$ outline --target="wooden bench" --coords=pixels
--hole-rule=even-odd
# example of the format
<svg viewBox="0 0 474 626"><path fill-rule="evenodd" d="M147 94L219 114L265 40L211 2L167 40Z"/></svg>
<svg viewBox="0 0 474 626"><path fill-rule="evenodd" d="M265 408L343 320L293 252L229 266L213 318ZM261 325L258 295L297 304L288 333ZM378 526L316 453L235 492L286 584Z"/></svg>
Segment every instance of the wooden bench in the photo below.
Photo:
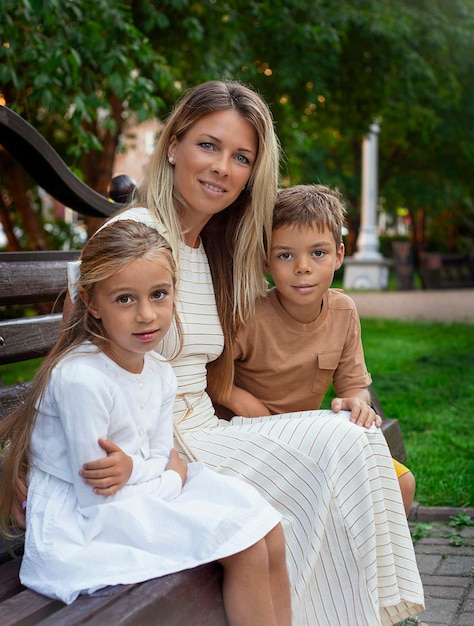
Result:
<svg viewBox="0 0 474 626"><path fill-rule="evenodd" d="M148 624L172 626L223 626L227 624L222 599L222 569L215 563L138 584L106 588L89 596L82 596L70 606L49 599L23 587L19 582L18 573L21 561L22 545L20 540L15 546L16 556L9 555L4 546L0 551L0 623L4 626L99 624ZM0 321L0 365L44 356L56 340L60 328L62 301L67 285L66 262L77 258L79 251L0 253L0 307L19 304L31 307L43 303L37 315ZM47 143L34 129L16 116L5 113L0 106L0 143L7 147L14 144L15 157L21 162L30 163L30 172L38 183L59 199L67 199L68 206L85 215L98 216L108 215L114 207L106 198L84 190L85 185L77 180L71 182L72 174ZM21 383L5 386L0 383L0 420L23 400L28 383ZM383 429L393 455L402 462L406 458L398 421L384 419ZM384 418L381 406L372 389L374 407ZM37 160L33 166L29 149L35 146ZM41 172L47 172L44 182ZM23 144L24 152L18 148ZM48 303L46 314L44 303Z"/></svg>
<svg viewBox="0 0 474 626"><path fill-rule="evenodd" d="M222 567L214 563L138 584L109 587L90 596L82 596L71 605L67 606L24 588L20 583L18 575L23 547L22 540L15 542L15 556L11 555L2 543L0 547L0 622L2 626L19 625L23 626L93 624L179 626L227 625L222 598ZM12 305L27 305L34 308L37 303L42 303L37 316L0 320L0 365L24 361L31 358L44 356L56 340L61 323L62 309L60 294L64 296L67 282L66 263L78 257L79 252L52 251L0 253L0 308ZM105 217L120 207L94 191L75 177L51 146L34 128L8 108L0 105L0 144L17 159L40 186L61 202L83 215L93 217ZM6 386L0 381L0 419L22 402L28 383L21 383ZM50 312L44 313L46 307Z"/></svg>
<svg viewBox="0 0 474 626"><path fill-rule="evenodd" d="M474 254L464 254L424 252L420 256L420 273L423 283L424 288L429 289L455 289L470 288L474 287Z"/></svg>

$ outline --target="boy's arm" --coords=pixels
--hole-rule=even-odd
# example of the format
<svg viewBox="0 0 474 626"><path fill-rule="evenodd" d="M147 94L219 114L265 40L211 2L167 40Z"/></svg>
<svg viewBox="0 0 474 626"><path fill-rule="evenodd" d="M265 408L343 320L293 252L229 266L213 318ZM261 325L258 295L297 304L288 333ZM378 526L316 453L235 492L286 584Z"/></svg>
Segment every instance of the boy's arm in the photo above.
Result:
<svg viewBox="0 0 474 626"><path fill-rule="evenodd" d="M382 418L372 409L371 404L370 394L367 388L355 388L344 391L344 397L337 397L332 400L331 407L334 412L337 413L342 410L346 410L351 412L350 421L358 425L366 428L370 428L374 422L378 428L382 423Z"/></svg>
<svg viewBox="0 0 474 626"><path fill-rule="evenodd" d="M221 404L231 410L236 415L247 417L258 417L272 414L263 403L250 393L243 389L233 385L231 393L227 399L220 401Z"/></svg>

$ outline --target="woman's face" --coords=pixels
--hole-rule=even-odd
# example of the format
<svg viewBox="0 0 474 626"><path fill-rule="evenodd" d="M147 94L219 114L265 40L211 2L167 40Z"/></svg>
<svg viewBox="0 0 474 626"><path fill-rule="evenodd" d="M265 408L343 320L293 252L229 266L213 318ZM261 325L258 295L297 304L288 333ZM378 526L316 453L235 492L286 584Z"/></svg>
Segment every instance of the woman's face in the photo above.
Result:
<svg viewBox="0 0 474 626"><path fill-rule="evenodd" d="M212 216L228 207L240 194L249 180L257 157L258 141L256 132L252 125L235 110L230 109L207 114L198 120L179 141L174 135L170 140L168 153L174 160L174 185L179 197L183 200L184 206L179 207L180 213L188 226L199 225L203 226Z"/></svg>

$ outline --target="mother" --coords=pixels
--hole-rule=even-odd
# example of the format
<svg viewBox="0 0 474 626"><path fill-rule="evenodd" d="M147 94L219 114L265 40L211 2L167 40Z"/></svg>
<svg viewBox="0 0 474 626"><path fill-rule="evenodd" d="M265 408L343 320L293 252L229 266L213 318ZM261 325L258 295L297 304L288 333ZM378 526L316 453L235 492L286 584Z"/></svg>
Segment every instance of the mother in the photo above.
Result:
<svg viewBox="0 0 474 626"><path fill-rule="evenodd" d="M236 417L229 422L219 419L206 392L207 368L224 391L232 382L233 368L231 351L226 351L236 327L252 314L254 302L264 291L263 258L271 230L271 216L277 190L279 149L269 108L253 90L236 82L211 80L190 90L176 105L161 134L136 205L113 219L130 218L148 222L165 234L174 249L179 266L178 307L185 333L183 350L173 364L178 380L178 394L174 410L176 442L190 457L200 459L218 471L239 476L256 487L283 514L291 581L294 624L304 626L395 624L422 608L423 595L410 537L389 450L379 429L365 430L328 411L313 411L290 416L280 415L249 420ZM164 355L173 353L173 332L169 334L162 347Z"/></svg>

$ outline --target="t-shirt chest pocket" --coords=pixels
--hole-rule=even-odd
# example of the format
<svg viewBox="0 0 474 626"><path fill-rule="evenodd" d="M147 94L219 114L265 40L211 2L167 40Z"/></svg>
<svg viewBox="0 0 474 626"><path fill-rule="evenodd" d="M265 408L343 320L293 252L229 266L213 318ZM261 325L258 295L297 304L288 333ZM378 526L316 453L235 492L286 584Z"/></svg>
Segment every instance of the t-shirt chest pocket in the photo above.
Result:
<svg viewBox="0 0 474 626"><path fill-rule="evenodd" d="M315 393L324 394L326 391L333 378L334 373L339 363L342 351L339 350L326 353L317 354L315 363L314 376L312 390Z"/></svg>

